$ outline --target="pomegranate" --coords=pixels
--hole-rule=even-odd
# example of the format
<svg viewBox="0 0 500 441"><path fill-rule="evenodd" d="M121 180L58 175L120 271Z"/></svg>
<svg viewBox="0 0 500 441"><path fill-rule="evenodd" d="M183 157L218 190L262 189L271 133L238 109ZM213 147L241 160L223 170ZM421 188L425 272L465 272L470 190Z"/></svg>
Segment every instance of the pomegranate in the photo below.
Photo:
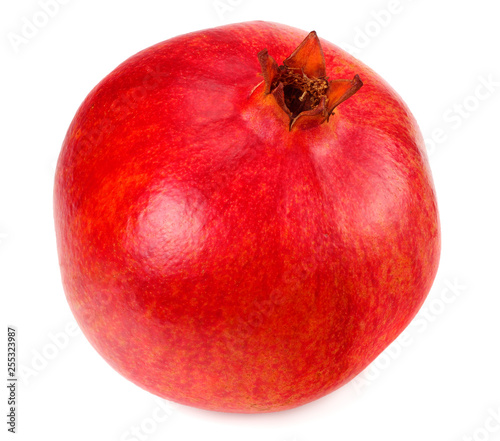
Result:
<svg viewBox="0 0 500 441"><path fill-rule="evenodd" d="M55 224L62 280L69 305L88 340L113 368L140 387L164 398L192 406L220 411L254 413L289 409L317 399L347 383L380 354L408 325L425 299L437 271L440 249L440 233L436 198L422 137L411 113L397 93L373 71L337 47L311 33L275 23L249 22L200 31L173 38L144 50L122 63L92 90L79 109L67 133L57 165L54 195Z"/></svg>

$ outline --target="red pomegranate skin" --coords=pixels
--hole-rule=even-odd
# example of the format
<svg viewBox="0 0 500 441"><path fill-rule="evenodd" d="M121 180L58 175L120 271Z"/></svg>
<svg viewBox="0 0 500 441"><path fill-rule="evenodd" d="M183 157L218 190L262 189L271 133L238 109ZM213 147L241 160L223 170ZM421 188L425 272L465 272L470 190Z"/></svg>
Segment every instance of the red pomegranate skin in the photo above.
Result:
<svg viewBox="0 0 500 441"><path fill-rule="evenodd" d="M412 114L397 93L368 67L329 42L321 40L329 79L360 77L364 85L323 124L289 129L289 119L271 94L265 94L257 53L265 48L280 65L306 37L307 32L279 24L259 21L228 25L176 37L146 49L122 63L93 89L76 113L65 138L56 171L54 209L58 251L64 289L73 314L90 343L114 369L139 386L166 399L201 408L229 412L259 413L288 409L310 402L344 385L366 367L404 330L421 306L436 275L440 250L440 231L435 192L421 134Z"/></svg>

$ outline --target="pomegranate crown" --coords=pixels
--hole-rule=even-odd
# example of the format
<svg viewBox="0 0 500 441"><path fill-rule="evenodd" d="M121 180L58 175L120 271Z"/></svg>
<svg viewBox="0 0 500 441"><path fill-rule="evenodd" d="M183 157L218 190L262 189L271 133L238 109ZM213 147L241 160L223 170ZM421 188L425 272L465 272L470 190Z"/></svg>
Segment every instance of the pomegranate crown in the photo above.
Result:
<svg viewBox="0 0 500 441"><path fill-rule="evenodd" d="M279 66L266 49L259 52L258 57L265 83L264 94L272 94L281 108L290 118L289 130L295 125L299 119L310 120L318 124L328 121L335 108L359 90L363 84L357 73L352 80L338 79L329 81L326 75L326 68L324 54L318 37L315 31L311 31L291 55L283 61L283 65Z"/></svg>

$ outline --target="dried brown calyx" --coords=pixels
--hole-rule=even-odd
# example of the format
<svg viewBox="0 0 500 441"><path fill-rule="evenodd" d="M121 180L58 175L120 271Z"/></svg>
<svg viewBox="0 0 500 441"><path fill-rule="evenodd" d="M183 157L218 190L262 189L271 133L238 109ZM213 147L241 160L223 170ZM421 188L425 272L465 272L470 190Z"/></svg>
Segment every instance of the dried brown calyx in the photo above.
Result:
<svg viewBox="0 0 500 441"><path fill-rule="evenodd" d="M320 124L328 120L336 107L355 93L363 84L358 75L351 80L335 80L329 81L326 75L325 59L319 39L313 30L290 56L283 61L283 65L279 66L266 49L259 52L258 57L261 66L265 84L264 93L273 95L279 105L288 115L290 119L289 130L293 127L300 118L307 118Z"/></svg>

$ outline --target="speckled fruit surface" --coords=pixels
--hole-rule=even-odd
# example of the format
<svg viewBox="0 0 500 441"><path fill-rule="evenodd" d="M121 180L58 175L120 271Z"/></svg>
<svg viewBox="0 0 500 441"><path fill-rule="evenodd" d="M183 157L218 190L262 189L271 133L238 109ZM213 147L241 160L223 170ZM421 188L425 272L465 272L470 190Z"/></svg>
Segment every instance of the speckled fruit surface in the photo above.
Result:
<svg viewBox="0 0 500 441"><path fill-rule="evenodd" d="M69 305L88 340L113 368L140 387L167 399L205 409L253 413L290 409L321 397L351 380L402 332L422 305L436 274L440 250L439 222L434 188L422 138L412 114L397 93L373 71L332 44L306 32L276 23L248 22L186 34L148 48L125 61L93 89L78 110L67 133L57 165L54 195L55 228L63 283ZM295 74L290 81L307 82L308 94L286 84L287 65Z"/></svg>

